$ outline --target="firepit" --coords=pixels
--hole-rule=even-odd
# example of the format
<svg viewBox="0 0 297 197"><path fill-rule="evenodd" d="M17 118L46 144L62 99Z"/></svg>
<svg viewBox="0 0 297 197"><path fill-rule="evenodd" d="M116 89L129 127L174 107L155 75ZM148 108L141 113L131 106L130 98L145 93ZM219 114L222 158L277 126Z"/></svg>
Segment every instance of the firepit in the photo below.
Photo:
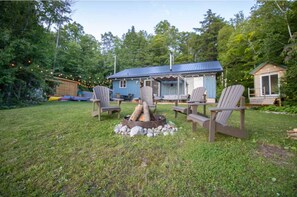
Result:
<svg viewBox="0 0 297 197"><path fill-rule="evenodd" d="M123 120L122 123L123 126L127 125L130 129L136 126L139 126L143 128L156 128L160 126L164 126L166 124L166 120L165 116L161 115L154 115L154 118L155 120L145 122L141 121L133 121L129 120L130 118L130 116L126 116Z"/></svg>
<svg viewBox="0 0 297 197"><path fill-rule="evenodd" d="M114 130L115 134L128 135L132 137L138 135L145 135L149 137L153 137L161 134L164 135L172 135L178 130L172 122L166 123L166 119L165 116L161 115L155 115L150 111L148 106L146 102L143 102L143 105L140 105L136 106L134 112L130 115L126 116L122 121L122 123L115 126Z"/></svg>

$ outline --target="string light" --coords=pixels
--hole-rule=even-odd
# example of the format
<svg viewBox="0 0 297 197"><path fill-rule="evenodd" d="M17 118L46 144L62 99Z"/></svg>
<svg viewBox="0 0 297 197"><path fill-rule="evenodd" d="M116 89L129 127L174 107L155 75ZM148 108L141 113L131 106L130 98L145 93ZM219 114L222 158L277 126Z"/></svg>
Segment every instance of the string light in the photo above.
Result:
<svg viewBox="0 0 297 197"><path fill-rule="evenodd" d="M43 77L47 79L47 75L50 79L52 77L56 77L63 78L69 80L75 81L80 85L85 87L90 88L96 85L100 85L100 84L108 86L112 83L112 80L108 79L104 79L100 80L100 77L97 77L87 76L87 79L89 79L89 80L83 80L81 75L77 76L74 76L71 74L56 73L53 71L49 69L43 69L43 67L39 65L35 64L33 64L31 60L27 60L28 63L30 63L30 65L26 67L21 66L17 67L15 62L9 64L10 67L13 67L19 70L22 70L22 72L25 70L33 72L38 72L45 76ZM92 79L93 77L93 80L90 79Z"/></svg>

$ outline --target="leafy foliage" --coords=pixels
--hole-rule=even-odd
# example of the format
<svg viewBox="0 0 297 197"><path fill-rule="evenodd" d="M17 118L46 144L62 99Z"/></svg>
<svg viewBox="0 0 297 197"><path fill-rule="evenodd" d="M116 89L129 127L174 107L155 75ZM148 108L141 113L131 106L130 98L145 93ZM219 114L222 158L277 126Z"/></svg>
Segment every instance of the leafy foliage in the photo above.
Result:
<svg viewBox="0 0 297 197"><path fill-rule="evenodd" d="M0 55L1 59L0 66L0 87L1 91L0 96L1 106L12 105L18 103L30 103L42 100L43 92L47 87L45 80L47 77L48 72L43 72L43 70L49 70L51 61L49 57L50 57L53 45L50 44L51 39L51 35L47 33L41 24L42 20L41 19L42 10L36 10L43 2L31 1L19 2L16 1L12 2L1 2L0 13L1 11L0 21L1 25L0 30L1 34L0 43Z"/></svg>
<svg viewBox="0 0 297 197"><path fill-rule="evenodd" d="M263 111L281 112L287 113L290 114L297 114L297 106L295 105L278 106L277 106L271 105L272 106L267 106L255 108L255 109Z"/></svg>
<svg viewBox="0 0 297 197"><path fill-rule="evenodd" d="M286 74L285 79L283 82L282 86L284 93L289 101L294 102L292 103L297 104L297 85L296 81L297 77L297 32L295 32L295 33L290 41L292 42L284 48L283 54L285 55L285 61L287 64L287 70Z"/></svg>

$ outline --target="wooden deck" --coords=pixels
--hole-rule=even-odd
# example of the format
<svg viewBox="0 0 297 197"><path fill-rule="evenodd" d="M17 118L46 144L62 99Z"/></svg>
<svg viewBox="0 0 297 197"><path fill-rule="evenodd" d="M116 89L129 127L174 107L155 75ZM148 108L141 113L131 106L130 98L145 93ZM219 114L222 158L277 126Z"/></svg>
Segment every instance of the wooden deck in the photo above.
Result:
<svg viewBox="0 0 297 197"><path fill-rule="evenodd" d="M251 97L249 98L250 102L250 105L274 105L278 98L276 97Z"/></svg>

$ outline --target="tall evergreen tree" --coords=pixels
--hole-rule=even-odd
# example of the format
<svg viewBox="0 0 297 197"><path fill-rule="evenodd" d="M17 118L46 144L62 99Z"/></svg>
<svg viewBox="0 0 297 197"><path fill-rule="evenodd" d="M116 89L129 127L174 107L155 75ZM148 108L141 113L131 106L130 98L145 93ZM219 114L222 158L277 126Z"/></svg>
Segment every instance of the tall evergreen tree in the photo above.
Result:
<svg viewBox="0 0 297 197"><path fill-rule="evenodd" d="M217 60L218 56L218 33L219 31L226 23L223 18L213 13L210 8L204 16L204 20L200 22L201 26L200 28L194 28L194 29L199 35L199 37L197 37L197 41L196 52L198 57L198 61L206 61Z"/></svg>

